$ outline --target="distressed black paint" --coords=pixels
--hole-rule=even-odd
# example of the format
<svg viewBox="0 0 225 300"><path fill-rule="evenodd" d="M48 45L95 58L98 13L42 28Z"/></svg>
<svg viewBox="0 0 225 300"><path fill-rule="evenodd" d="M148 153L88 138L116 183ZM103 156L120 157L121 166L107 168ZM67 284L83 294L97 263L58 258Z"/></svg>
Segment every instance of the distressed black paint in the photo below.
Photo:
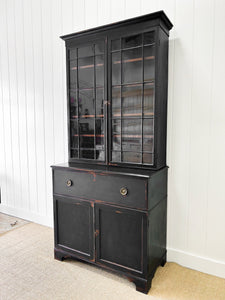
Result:
<svg viewBox="0 0 225 300"><path fill-rule="evenodd" d="M78 259L115 272L127 277L130 281L134 282L138 291L147 293L151 286L151 282L157 267L166 263L166 226L167 204L167 179L166 152L167 91L168 73L168 35L172 25L164 13L160 11L155 13L61 37L66 41L67 69L68 123L69 142L68 146L69 162L53 166L54 229L55 239L55 259L62 260L66 258ZM111 47L113 39L119 39L121 46L123 37L128 37L133 35L142 36L141 57L142 61L141 116L141 138L140 147L142 155L140 163L125 163L121 161L112 162L112 138L111 134L112 124L112 101L111 97L112 87L112 80ZM99 41L103 41L104 55L104 97L103 101L104 135L104 161L97 161L98 151L96 147L98 140L94 140L93 159L83 159L80 141L86 143L89 137L90 131L83 140L78 138L77 144L72 140L77 146L77 158L71 157L70 84L70 50L75 49L73 53L77 66L75 76L79 77L78 66L79 62L78 53L82 47L88 45L95 48L92 53L96 54L95 44ZM154 110L154 159L152 165L146 165L143 158L144 148L144 138L143 134L145 118L143 110L144 104L145 71L144 67L144 37L146 32L153 32L155 37ZM91 114L87 117L83 116L83 128L79 126L81 112L77 111L77 115L74 119L78 130L73 136L79 136L79 130L85 131ZM98 57L93 55L95 72L99 66L95 63ZM121 73L120 82L120 92L124 85ZM92 118L96 121L96 105ZM94 77L94 89L96 86L97 78L95 73ZM78 87L75 92L77 99L79 99ZM93 104L96 99L96 89L93 97ZM123 50L119 50L121 62ZM120 132L121 141L123 133L121 125ZM96 123L94 123L93 134L96 130ZM120 143L120 151L125 146ZM130 45L129 38L125 41ZM120 99L120 109L123 104ZM122 63L119 68L122 72ZM140 46L135 46L136 50ZM127 193L122 192L127 189Z"/></svg>

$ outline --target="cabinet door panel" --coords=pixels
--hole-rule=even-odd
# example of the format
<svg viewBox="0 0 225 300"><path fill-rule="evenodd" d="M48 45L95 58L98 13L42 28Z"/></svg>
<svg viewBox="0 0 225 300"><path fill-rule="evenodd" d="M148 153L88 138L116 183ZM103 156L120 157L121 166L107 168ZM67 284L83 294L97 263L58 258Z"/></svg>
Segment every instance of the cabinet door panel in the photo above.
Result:
<svg viewBox="0 0 225 300"><path fill-rule="evenodd" d="M78 201L74 199L60 198L54 198L54 215L55 237L55 246L58 248L65 249L73 254L86 258L93 259L93 250L94 246L93 239L94 234L93 231L93 209L90 203Z"/></svg>
<svg viewBox="0 0 225 300"><path fill-rule="evenodd" d="M154 133L154 124L155 110L154 106L155 94L155 64L156 55L155 30L134 35L121 36L120 39L116 38L110 37L109 42L109 78L110 82L109 97L111 104L111 110L109 114L110 131L111 137L109 140L109 161L117 164L144 165L153 166L155 162L154 152L155 150L154 144L155 140ZM115 122L120 122L121 130L115 133ZM146 147L146 139L151 139L152 147ZM146 122L149 125L146 127Z"/></svg>
<svg viewBox="0 0 225 300"><path fill-rule="evenodd" d="M70 161L75 161L79 159L89 162L96 160L101 163L105 163L105 142L106 138L105 133L106 120L104 105L104 99L106 99L106 88L107 86L105 78L106 74L106 66L105 62L106 58L105 40L101 39L86 44L78 44L78 45L68 49L68 79L69 101L69 115L70 119L69 138L69 145ZM76 133L74 130L74 125L76 125Z"/></svg>
<svg viewBox="0 0 225 300"><path fill-rule="evenodd" d="M146 271L144 267L145 263L147 250L146 241L146 214L141 212L104 205L96 205L95 211L96 215L96 225L97 235L96 244L97 262L103 264L107 265L119 270L128 271L131 273L144 275Z"/></svg>

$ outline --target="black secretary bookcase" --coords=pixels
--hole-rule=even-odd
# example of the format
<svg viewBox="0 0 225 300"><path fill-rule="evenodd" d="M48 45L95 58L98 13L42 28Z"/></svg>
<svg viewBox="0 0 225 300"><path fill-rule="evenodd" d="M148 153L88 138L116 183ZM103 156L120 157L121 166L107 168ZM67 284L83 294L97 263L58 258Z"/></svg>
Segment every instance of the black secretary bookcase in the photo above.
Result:
<svg viewBox="0 0 225 300"><path fill-rule="evenodd" d="M99 266L109 268L126 276L136 283L137 289L146 293L150 287L152 278L158 265L163 264L166 259L166 207L167 185L166 145L168 63L168 36L172 25L163 11L61 37L66 43L67 76L69 163L53 166L54 219L55 225L55 257L59 259L68 256L88 261Z"/></svg>

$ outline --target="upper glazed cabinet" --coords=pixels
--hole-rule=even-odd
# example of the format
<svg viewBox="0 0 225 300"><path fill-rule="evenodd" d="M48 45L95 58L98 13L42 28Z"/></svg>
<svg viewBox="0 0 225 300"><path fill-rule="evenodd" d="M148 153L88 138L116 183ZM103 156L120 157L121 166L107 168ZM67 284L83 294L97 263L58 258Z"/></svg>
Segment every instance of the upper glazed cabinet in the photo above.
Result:
<svg viewBox="0 0 225 300"><path fill-rule="evenodd" d="M163 12L153 14L73 34L61 37L66 41L67 59L68 120L69 148L69 162L78 161L110 165L116 165L158 169L166 165L166 138L167 104L168 52L168 35L172 25Z"/></svg>

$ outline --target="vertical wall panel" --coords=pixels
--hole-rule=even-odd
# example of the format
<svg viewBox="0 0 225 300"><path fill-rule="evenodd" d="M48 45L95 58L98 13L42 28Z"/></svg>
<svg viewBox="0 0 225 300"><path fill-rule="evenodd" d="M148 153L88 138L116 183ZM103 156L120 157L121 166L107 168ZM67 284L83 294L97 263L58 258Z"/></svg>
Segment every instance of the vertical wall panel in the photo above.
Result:
<svg viewBox="0 0 225 300"><path fill-rule="evenodd" d="M1 148L0 146L0 170L1 192L1 199L2 203L6 203L7 199L7 194L6 190L7 186L6 175L6 161L5 157L6 157L5 151L6 153L5 145L5 141L4 114L3 107L4 109L3 102L3 87L2 71L1 66L0 69L0 142L2 146ZM0 67L1 65L2 61L1 54L1 50L0 48Z"/></svg>
<svg viewBox="0 0 225 300"><path fill-rule="evenodd" d="M139 2L137 1L133 1L125 0L125 18L129 18L137 16L141 14L141 6Z"/></svg>
<svg viewBox="0 0 225 300"><path fill-rule="evenodd" d="M176 9L176 25L174 29L174 34L175 44L174 49L175 53L174 68L174 73L173 78L174 82L173 91L173 119L172 132L170 137L172 140L170 167L170 194L172 195L171 212L170 217L174 220L171 229L171 239L170 243L176 248L183 250L187 247L188 205L188 195L189 163L188 159L189 151L188 147L189 143L190 128L189 124L190 120L191 98L192 89L193 61L193 27L194 25L193 2L188 1L177 2Z"/></svg>
<svg viewBox="0 0 225 300"><path fill-rule="evenodd" d="M211 80L212 68L213 30L213 0L195 1L193 14L195 19L194 29L193 46L194 55L193 56L193 65L191 107L191 116L189 125L190 129L188 145L189 151L188 161L189 163L189 171L188 176L189 186L188 229L187 235L188 249L191 253L198 253L203 256L205 250L202 246L205 242L206 213L207 205L208 165L209 149L211 142L209 138L211 119L211 94L212 84ZM204 5L204 11L201 10Z"/></svg>
<svg viewBox="0 0 225 300"><path fill-rule="evenodd" d="M72 1L72 22L74 31L79 31L85 28L85 1L82 0ZM103 2L106 3L106 2L107 1Z"/></svg>
<svg viewBox="0 0 225 300"><path fill-rule="evenodd" d="M19 123L18 116L18 108L17 85L17 63L15 49L15 30L14 21L15 23L13 8L14 8L14 4L13 0L6 1L6 6L7 32L7 49L8 55L9 87L10 114L11 128L11 151L10 151L13 169L13 173L11 175L13 180L13 184L11 186L12 193L12 197L10 205L14 206L16 202L20 203L20 194L21 196L20 189L20 159L18 127Z"/></svg>
<svg viewBox="0 0 225 300"><path fill-rule="evenodd" d="M111 3L111 21L114 22L121 20L125 18L125 0L114 0L110 1Z"/></svg>
<svg viewBox="0 0 225 300"><path fill-rule="evenodd" d="M5 155L5 164L6 168L5 181L6 185L5 194L6 198L2 201L8 206L12 206L14 202L14 191L12 187L14 182L14 175L12 155L13 147L12 143L11 118L11 94L12 92L10 86L9 62L8 43L9 35L8 37L7 8L7 1L1 1L0 4L1 16L0 20L1 34L1 62L2 84L3 110L4 118L4 129L5 133L4 136L5 150L6 148Z"/></svg>
<svg viewBox="0 0 225 300"><path fill-rule="evenodd" d="M29 43L30 39L26 37L26 28L31 26L31 22L25 17L24 5L23 0L19 0L14 2L14 11L12 12L15 16L15 34L17 70L17 81L18 103L18 114L19 122L18 126L19 134L19 147L18 151L20 152L20 168L21 176L20 180L21 188L21 197L20 202L15 203L16 208L28 209L32 211L36 211L37 205L36 190L37 192L36 179L36 157L35 153L36 149L35 144L35 136L33 136L34 130L34 117L33 119L35 108L34 109L32 81L27 82L27 78L33 80L33 69L29 77L27 77L26 68L29 55L32 50L31 44ZM30 145L33 149L29 166L28 141L28 128L32 131L31 136ZM30 94L30 98L29 102L31 111L27 115L27 86L29 86ZM32 116L32 123L28 124L28 117ZM30 181L32 185L32 194L30 194Z"/></svg>
<svg viewBox="0 0 225 300"><path fill-rule="evenodd" d="M111 1L99 0L98 1L98 26L106 24L111 23Z"/></svg>
<svg viewBox="0 0 225 300"><path fill-rule="evenodd" d="M174 89L175 85L174 76L174 66L176 57L175 56L175 42L176 44L175 35L175 28L170 32L169 47L169 53L168 57L169 61L168 78L168 102L167 125L167 162L169 167L168 174L168 194L167 217L167 243L168 247L172 247L173 229L174 224L173 213L173 205L172 190L173 182L171 173L172 171L172 160L173 138L172 140L173 132L173 118L174 96ZM175 0L161 0L159 5L160 5L159 9L164 10L167 15L171 17L172 22L176 22L176 11Z"/></svg>
<svg viewBox="0 0 225 300"><path fill-rule="evenodd" d="M158 10L159 2L158 0L150 0L152 1L146 0L140 0L141 4L142 14L144 14L154 12Z"/></svg>
<svg viewBox="0 0 225 300"><path fill-rule="evenodd" d="M37 212L38 210L38 203L37 166L37 159L36 126L36 107L38 107L36 99L35 86L34 82L35 78L34 55L33 30L33 19L32 14L31 1L27 0L23 0L21 4L23 9L22 14L22 19L18 19L18 23L22 21L23 27L23 36L21 42L23 41L24 53L22 58L24 58L25 76L21 76L21 89L23 86L23 80L24 82L25 94L21 93L21 97L20 102L22 103L21 108L21 118L25 117L26 122L24 125L22 120L23 129L21 127L21 132L24 136L23 147L24 151L23 162L23 168L25 172L26 164L27 162L28 166L27 182L28 188L28 197L24 199L22 208L27 209L29 206L29 210ZM18 44L21 41L17 40Z"/></svg>
<svg viewBox="0 0 225 300"><path fill-rule="evenodd" d="M42 36L43 44L43 73L44 91L43 95L44 99L44 103L45 135L45 146L46 162L45 160L46 168L46 202L45 200L46 208L46 214L50 217L52 214L52 189L51 170L50 165L54 164L55 151L54 146L54 132L53 113L54 109L53 92L53 78L52 74L53 68L53 59L52 54L53 50L52 43L52 18L51 1L42 0L42 27L44 28Z"/></svg>
<svg viewBox="0 0 225 300"><path fill-rule="evenodd" d="M54 118L54 137L55 159L56 162L62 162L66 159L65 150L65 130L64 126L66 115L64 115L64 104L66 100L65 87L65 78L63 78L63 71L65 63L64 49L64 45L63 41L58 37L63 34L62 25L62 18L61 1L57 0L52 2L52 38L51 36L53 47L52 45L53 50L52 54L53 58L53 94L54 112L53 110Z"/></svg>
<svg viewBox="0 0 225 300"><path fill-rule="evenodd" d="M225 261L225 234L224 230L225 226L225 220L224 216L225 210L225 205L224 186L225 180L224 176L225 164L225 108L224 93L225 71L225 61L224 57L225 49L225 43L224 24L225 16L224 1L220 0L215 2L214 28L214 41L213 54L211 58L213 69L211 79L211 129L209 135L209 147L210 151L208 165L209 163L208 180L207 184L208 196L207 220L206 229L206 256L215 258L220 261Z"/></svg>
<svg viewBox="0 0 225 300"><path fill-rule="evenodd" d="M45 203L46 199L46 159L45 152L46 154L45 137L45 118L44 101L47 101L44 97L44 89L43 66L43 37L42 14L42 7L40 1L32 0L31 3L31 10L33 29L32 33L33 43L33 55L34 63L33 61L34 69L34 78L35 100L35 108L36 130L36 141L37 163L37 184L38 206L38 212L42 215L46 215L46 207Z"/></svg>
<svg viewBox="0 0 225 300"><path fill-rule="evenodd" d="M85 0L85 13L86 25L85 23L86 28L96 27L98 24L98 1L96 0Z"/></svg>
<svg viewBox="0 0 225 300"><path fill-rule="evenodd" d="M225 161L224 157L225 147L225 105L223 88L225 75L225 39L223 31L225 24L225 1L167 0L140 0L136 1L120 0L1 0L0 4L0 142L0 182L2 198L1 211L12 214L44 224L52 225L52 185L50 165L67 161L67 125L66 102L65 43L58 36L159 10L164 10L174 24L169 43L168 138L167 157L169 167L168 228L168 258L183 264L221 276L225 276L224 263L225 259L224 220L225 203L223 194Z"/></svg>

